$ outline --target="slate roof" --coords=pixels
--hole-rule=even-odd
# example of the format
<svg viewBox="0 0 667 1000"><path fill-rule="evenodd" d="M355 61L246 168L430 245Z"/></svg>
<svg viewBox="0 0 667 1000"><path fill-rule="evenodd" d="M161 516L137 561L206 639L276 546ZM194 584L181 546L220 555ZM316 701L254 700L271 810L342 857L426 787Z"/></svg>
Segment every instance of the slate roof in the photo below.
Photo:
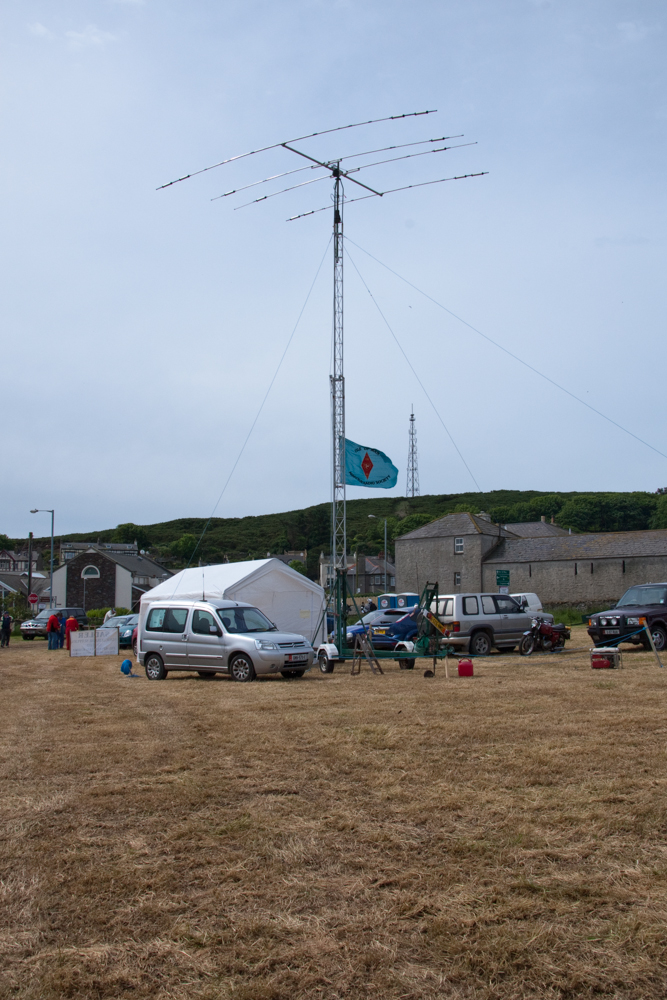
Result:
<svg viewBox="0 0 667 1000"><path fill-rule="evenodd" d="M129 570L132 574L151 577L168 577L174 574L149 557L139 555L114 553L98 548L97 545L91 544L86 551L97 553ZM80 552L73 558L78 558L85 553ZM62 565L69 565L73 560L68 560Z"/></svg>
<svg viewBox="0 0 667 1000"><path fill-rule="evenodd" d="M654 530L577 534L536 538L504 539L485 561L486 564L499 564L517 562L544 562L564 560L589 560L609 558L627 558L643 556L667 556L667 529Z"/></svg>
<svg viewBox="0 0 667 1000"><path fill-rule="evenodd" d="M483 534L495 536L508 537L509 532L492 521L467 513L453 513L440 518L397 538L396 541L407 539L415 539Z"/></svg>
<svg viewBox="0 0 667 1000"><path fill-rule="evenodd" d="M513 523L504 525L507 531L518 537L525 538L568 535L568 531L554 524L540 521L535 522Z"/></svg>

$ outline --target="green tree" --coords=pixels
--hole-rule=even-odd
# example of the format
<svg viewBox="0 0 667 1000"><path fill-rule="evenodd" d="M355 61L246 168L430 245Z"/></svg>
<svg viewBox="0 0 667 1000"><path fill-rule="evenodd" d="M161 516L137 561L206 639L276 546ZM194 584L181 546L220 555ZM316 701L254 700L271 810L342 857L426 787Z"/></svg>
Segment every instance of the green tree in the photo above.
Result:
<svg viewBox="0 0 667 1000"><path fill-rule="evenodd" d="M302 574L303 575L307 576L307 570L305 564L299 560L295 559L288 563L289 567Z"/></svg>
<svg viewBox="0 0 667 1000"><path fill-rule="evenodd" d="M129 522L117 526L111 539L113 542L130 544L136 541L140 550L149 547L149 541L148 536L144 528Z"/></svg>
<svg viewBox="0 0 667 1000"><path fill-rule="evenodd" d="M667 495L660 495L657 499L655 507L655 511L651 518L650 523L650 528L667 528Z"/></svg>
<svg viewBox="0 0 667 1000"><path fill-rule="evenodd" d="M392 537L399 537L417 529L436 519L426 514L410 514L398 523L397 528Z"/></svg>
<svg viewBox="0 0 667 1000"><path fill-rule="evenodd" d="M186 533L177 540L171 543L169 547L173 556L182 561L188 561L193 555L198 540L195 535Z"/></svg>

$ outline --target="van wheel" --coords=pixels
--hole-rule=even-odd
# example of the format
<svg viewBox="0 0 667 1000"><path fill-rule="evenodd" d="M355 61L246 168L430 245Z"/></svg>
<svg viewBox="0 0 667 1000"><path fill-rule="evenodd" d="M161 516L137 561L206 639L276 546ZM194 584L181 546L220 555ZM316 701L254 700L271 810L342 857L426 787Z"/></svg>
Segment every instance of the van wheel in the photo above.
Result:
<svg viewBox="0 0 667 1000"><path fill-rule="evenodd" d="M305 673L305 670L286 670L281 672L282 677L288 680L293 679L297 679L303 677Z"/></svg>
<svg viewBox="0 0 667 1000"><path fill-rule="evenodd" d="M153 653L146 658L145 665L145 671L146 675L149 680L161 680L166 678L167 674L161 657L157 654Z"/></svg>
<svg viewBox="0 0 667 1000"><path fill-rule="evenodd" d="M470 641L469 648L469 652L477 656L488 656L491 650L491 643L488 635L484 632L475 632Z"/></svg>
<svg viewBox="0 0 667 1000"><path fill-rule="evenodd" d="M323 674L333 673L334 669L334 663L329 660L327 653L323 649L318 656L318 662L320 670Z"/></svg>
<svg viewBox="0 0 667 1000"><path fill-rule="evenodd" d="M254 666L250 658L243 654L239 654L233 658L230 667L230 674L233 680L240 682L249 682L255 679L256 676Z"/></svg>

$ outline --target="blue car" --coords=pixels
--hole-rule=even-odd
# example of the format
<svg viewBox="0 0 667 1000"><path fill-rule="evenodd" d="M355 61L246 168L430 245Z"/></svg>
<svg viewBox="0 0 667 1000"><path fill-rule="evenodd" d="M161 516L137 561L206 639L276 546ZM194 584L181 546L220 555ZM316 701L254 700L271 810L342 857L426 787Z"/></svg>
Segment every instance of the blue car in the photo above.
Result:
<svg viewBox="0 0 667 1000"><path fill-rule="evenodd" d="M417 638L419 609L415 608L407 613L403 612L399 618L391 620L387 623L383 621L378 621L372 624L370 629L373 648L379 650L394 650L397 644L404 641L413 641Z"/></svg>
<svg viewBox="0 0 667 1000"><path fill-rule="evenodd" d="M346 633L348 645L353 645L355 640L355 636L366 631L370 632L371 624L377 626L387 626L392 624L399 619L405 616L406 609L388 609L372 611L365 615L355 624L347 627Z"/></svg>

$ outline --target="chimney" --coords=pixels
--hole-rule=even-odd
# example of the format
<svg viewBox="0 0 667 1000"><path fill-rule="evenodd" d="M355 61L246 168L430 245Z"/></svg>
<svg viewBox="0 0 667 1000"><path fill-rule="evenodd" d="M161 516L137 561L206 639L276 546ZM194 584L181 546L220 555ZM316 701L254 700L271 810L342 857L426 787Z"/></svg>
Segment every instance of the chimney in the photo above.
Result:
<svg viewBox="0 0 667 1000"><path fill-rule="evenodd" d="M544 515L541 516L541 521L542 523L546 523L546 516Z"/></svg>

